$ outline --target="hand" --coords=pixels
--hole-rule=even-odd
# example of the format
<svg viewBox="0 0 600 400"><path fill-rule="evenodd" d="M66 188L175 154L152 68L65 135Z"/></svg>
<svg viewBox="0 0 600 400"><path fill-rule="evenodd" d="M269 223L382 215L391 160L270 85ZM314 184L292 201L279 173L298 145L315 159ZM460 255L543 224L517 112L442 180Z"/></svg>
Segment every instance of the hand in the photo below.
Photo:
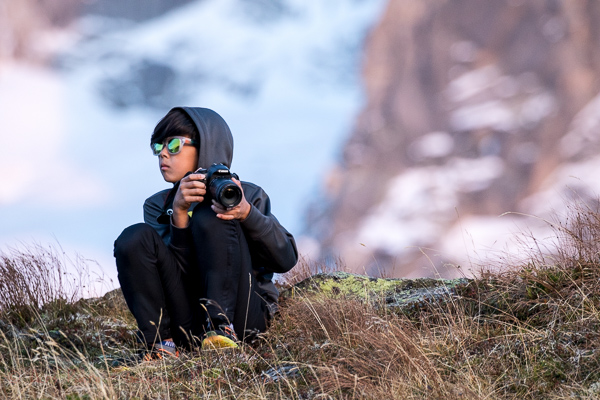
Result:
<svg viewBox="0 0 600 400"><path fill-rule="evenodd" d="M206 192L206 184L203 182L204 176L203 174L191 174L181 179L180 183L173 202L173 210L172 221L173 225L179 228L183 228L187 227L189 220L188 212L193 202L201 203L204 199Z"/></svg>
<svg viewBox="0 0 600 400"><path fill-rule="evenodd" d="M211 208L217 213L217 217L224 220L235 220L233 219L244 220L248 216L251 210L251 205L247 201L244 195L243 189L240 181L234 178L231 179L240 187L242 194L242 199L240 203L236 206L228 209L224 207L219 203L213 199Z"/></svg>

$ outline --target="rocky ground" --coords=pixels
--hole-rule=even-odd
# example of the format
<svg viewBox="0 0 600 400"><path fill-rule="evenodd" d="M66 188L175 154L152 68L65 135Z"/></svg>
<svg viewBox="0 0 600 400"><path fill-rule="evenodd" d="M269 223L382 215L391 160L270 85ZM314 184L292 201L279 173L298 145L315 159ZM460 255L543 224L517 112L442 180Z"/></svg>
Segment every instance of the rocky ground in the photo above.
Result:
<svg viewBox="0 0 600 400"><path fill-rule="evenodd" d="M9 306L4 296L0 322L0 394L3 398L94 399L296 398L409 399L529 399L596 398L600 393L600 269L597 254L599 214L590 212L576 215L577 224L562 228L564 244L551 256L538 255L519 265L507 266L501 271L485 270L471 279L384 279L337 271L294 277L296 284L282 285L280 308L269 330L252 343L235 350L196 350L182 352L179 358L145 362L131 362L140 349L135 340L135 323L118 288L100 298L67 300L60 296L36 306L21 300ZM26 258L29 274L22 274L32 288L40 258ZM2 276L19 257L1 258ZM13 272L12 288L27 288L19 283Z"/></svg>

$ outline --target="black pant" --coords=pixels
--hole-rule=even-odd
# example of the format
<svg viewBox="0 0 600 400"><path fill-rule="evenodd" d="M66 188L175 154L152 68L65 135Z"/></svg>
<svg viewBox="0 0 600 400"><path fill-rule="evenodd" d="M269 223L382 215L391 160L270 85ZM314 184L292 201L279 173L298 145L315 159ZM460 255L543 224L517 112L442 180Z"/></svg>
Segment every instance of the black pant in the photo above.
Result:
<svg viewBox="0 0 600 400"><path fill-rule="evenodd" d="M256 291L256 279L252 268L250 252L241 228L237 221L223 221L217 218L209 206L198 205L195 209L190 223L194 250L185 260L178 260L153 227L143 223L127 227L115 242L115 254L119 280L127 305L136 319L142 340L149 345L155 342L172 337L178 345L192 345L191 339L202 337L210 320L211 329L215 329L220 325L232 323L239 338L248 338L252 332L265 331L269 317L268 308L260 293Z"/></svg>

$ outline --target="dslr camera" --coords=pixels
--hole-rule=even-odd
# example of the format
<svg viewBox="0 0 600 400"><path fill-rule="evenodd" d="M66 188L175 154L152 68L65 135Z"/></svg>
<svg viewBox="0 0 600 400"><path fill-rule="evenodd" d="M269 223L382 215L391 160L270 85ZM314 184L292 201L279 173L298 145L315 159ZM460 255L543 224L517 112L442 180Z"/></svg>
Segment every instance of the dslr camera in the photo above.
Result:
<svg viewBox="0 0 600 400"><path fill-rule="evenodd" d="M200 168L193 173L200 173L205 175L204 182L207 188L207 194L208 194L225 208L231 208L236 206L242 201L242 191L232 179L233 178L239 179L238 175L230 172L229 168L225 165L221 163L215 163L208 168L209 169Z"/></svg>

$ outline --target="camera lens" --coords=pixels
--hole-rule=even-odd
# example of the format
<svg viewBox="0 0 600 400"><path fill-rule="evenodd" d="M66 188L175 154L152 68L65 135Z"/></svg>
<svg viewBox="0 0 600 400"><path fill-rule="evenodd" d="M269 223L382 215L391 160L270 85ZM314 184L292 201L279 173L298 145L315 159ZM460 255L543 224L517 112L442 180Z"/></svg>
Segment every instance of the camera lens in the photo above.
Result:
<svg viewBox="0 0 600 400"><path fill-rule="evenodd" d="M229 180L228 182L221 181L217 185L214 198L222 205L227 208L234 207L240 203L242 198L242 193L240 188L236 184Z"/></svg>
<svg viewBox="0 0 600 400"><path fill-rule="evenodd" d="M224 203L231 204L227 206L229 207L233 207L239 204L239 203L242 199L242 197L239 189L236 185L235 189L234 187L229 187L224 190L221 194L221 201Z"/></svg>

